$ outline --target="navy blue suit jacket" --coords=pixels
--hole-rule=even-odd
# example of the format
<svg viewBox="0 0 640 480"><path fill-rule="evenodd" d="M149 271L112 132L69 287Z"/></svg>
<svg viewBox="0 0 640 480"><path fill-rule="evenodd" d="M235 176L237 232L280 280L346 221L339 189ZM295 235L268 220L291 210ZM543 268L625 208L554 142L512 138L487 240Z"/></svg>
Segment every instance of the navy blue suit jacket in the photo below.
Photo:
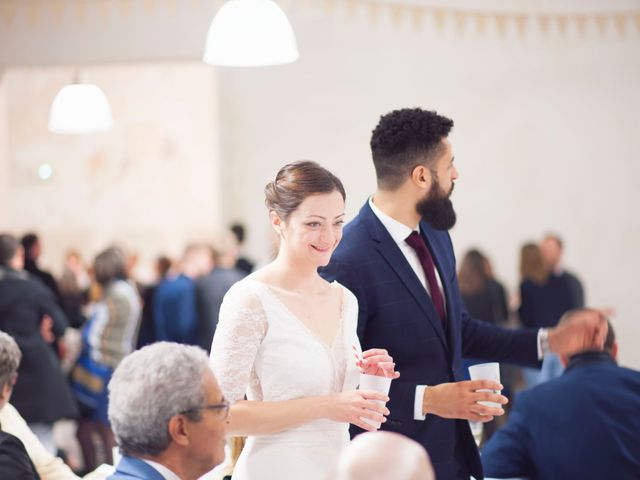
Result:
<svg viewBox="0 0 640 480"><path fill-rule="evenodd" d="M640 478L640 372L617 366L608 353L594 352L574 357L561 377L539 385L518 395L506 426L496 432L483 449L481 458L487 475L498 478L521 477L544 479L567 479L600 480L605 479L628 480Z"/></svg>
<svg viewBox="0 0 640 480"><path fill-rule="evenodd" d="M122 456L122 457L116 468L116 472L107 478L107 480L164 480L164 477L156 470L152 466L137 458L129 456Z"/></svg>
<svg viewBox="0 0 640 480"><path fill-rule="evenodd" d="M383 428L401 433L414 439L423 445L430 455L438 478L447 479L460 478L469 473L482 479L482 470L477 450L466 421L452 420L430 415L423 421L413 420L416 385L434 385L464 379L462 356L497 361L507 361L537 367L537 332L526 330L514 331L501 328L470 318L463 305L457 283L455 257L448 232L435 230L423 221L420 228L438 270L444 289L449 327L445 331L428 294L395 242L367 203L352 222L345 227L342 240L333 255L330 264L320 272L328 280L336 279L355 294L359 304L358 333L363 349L378 347L386 348L393 357L401 378L392 382L388 407L391 412Z"/></svg>

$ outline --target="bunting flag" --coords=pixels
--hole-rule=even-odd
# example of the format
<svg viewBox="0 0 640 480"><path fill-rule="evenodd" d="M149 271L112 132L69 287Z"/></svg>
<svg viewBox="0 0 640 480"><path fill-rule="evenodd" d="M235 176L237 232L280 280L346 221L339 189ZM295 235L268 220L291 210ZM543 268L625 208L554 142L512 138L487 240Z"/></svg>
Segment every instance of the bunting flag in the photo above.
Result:
<svg viewBox="0 0 640 480"><path fill-rule="evenodd" d="M517 12L484 11L473 1L467 3L475 8L463 9L459 5L449 8L441 3L437 6L424 5L412 0L275 0L289 15L320 10L327 15L334 15L352 21L364 19L374 26L386 20L395 29L409 28L418 31L432 30L438 33L453 32L459 36L470 34L483 36L492 30L501 38L513 33L523 38L528 32L536 32L545 36L554 35L560 38L567 38L573 34L583 38L588 35L628 37L633 32L640 33L640 9L628 10L608 10L592 12L579 11L565 12L535 11L530 10ZM103 22L116 21L130 18L134 9L147 15L154 15L162 11L170 14L185 8L200 12L204 8L219 8L225 0L81 0L0 0L0 25L10 27L16 23L18 16L30 29L49 24L62 29L66 23L84 24L88 18L98 18ZM603 0L602 5L609 5Z"/></svg>

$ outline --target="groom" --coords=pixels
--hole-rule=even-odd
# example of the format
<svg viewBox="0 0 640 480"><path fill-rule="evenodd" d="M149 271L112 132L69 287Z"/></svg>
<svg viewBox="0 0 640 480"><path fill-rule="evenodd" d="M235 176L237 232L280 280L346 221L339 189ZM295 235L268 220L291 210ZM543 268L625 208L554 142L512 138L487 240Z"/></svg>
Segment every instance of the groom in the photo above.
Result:
<svg viewBox="0 0 640 480"><path fill-rule="evenodd" d="M345 227L342 240L322 274L328 280L338 280L357 296L359 304L358 332L363 348L384 347L393 357L401 378L392 382L389 407L391 413L383 428L401 433L416 440L426 448L432 460L437 478L468 480L471 474L478 479L483 477L479 455L466 420L488 421L503 413L503 409L479 405L477 400L488 400L503 404L508 400L500 394L475 392L480 388L501 389L500 385L485 381L463 381L462 356L539 367L543 354L550 351L565 354L582 349L586 344L601 349L606 333L606 321L598 312L586 310L575 312L571 320L556 328L535 330L507 330L470 318L463 305L457 283L455 258L448 230L454 226L456 219L450 196L458 176L448 135L453 125L451 120L434 112L420 109L401 109L383 115L373 132L370 144L377 178L378 190L364 205L355 219Z"/></svg>

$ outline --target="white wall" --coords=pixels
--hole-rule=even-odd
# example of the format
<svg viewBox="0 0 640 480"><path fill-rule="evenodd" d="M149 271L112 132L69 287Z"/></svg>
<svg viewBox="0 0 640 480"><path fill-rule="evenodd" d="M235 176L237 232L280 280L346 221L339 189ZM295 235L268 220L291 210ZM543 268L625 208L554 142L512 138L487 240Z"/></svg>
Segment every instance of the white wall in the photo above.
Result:
<svg viewBox="0 0 640 480"><path fill-rule="evenodd" d="M452 138L457 166L461 174L454 196L460 222L452 233L459 257L470 246L482 247L494 260L496 272L516 291L518 251L524 241L538 239L549 229L559 233L566 240L566 264L584 279L590 305L615 307L622 362L640 368L638 309L634 300L638 284L640 232L638 182L640 178L638 112L640 108L640 39L636 32L623 40L611 32L603 37L594 34L581 39L570 31L566 39L530 34L521 40L513 32L503 39L490 32L485 37L396 29L382 18L376 29L364 19L353 21L293 17L302 56L298 63L288 66L249 70L220 69L221 115L227 132L225 158L243 162L244 173L225 195L252 225L251 250L264 256L269 244L261 190L283 164L303 157L320 161L343 179L347 187L349 216L354 215L374 188L374 176L368 148L369 134L381 114L395 108L418 106L435 109L453 118L456 124Z"/></svg>
<svg viewBox="0 0 640 480"><path fill-rule="evenodd" d="M18 234L34 229L42 235L44 247L43 263L56 271L61 267L64 250L71 247L78 248L88 261L99 251L115 241L139 254L144 277L151 276L151 260L158 254L180 255L187 241L209 240L218 228L220 220L220 183L214 71L198 63L162 64L114 65L79 69L84 81L97 83L104 89L113 110L114 128L110 132L85 135L60 135L47 131L48 109L55 94L79 70L63 67L38 69L32 68L12 69L5 74L8 126L8 194L11 206L7 220L8 229ZM44 182L37 176L38 167L47 162L53 167L53 176Z"/></svg>
<svg viewBox="0 0 640 480"><path fill-rule="evenodd" d="M471 30L459 36L450 21L440 33L429 16L418 32L405 21L394 27L386 14L373 24L362 9L349 21L341 8L330 13L320 6L331 2L295 0L288 9L299 41L301 61L289 66L254 69L216 69L217 82L212 82L219 106L202 106L216 109L222 190L219 194L222 220L245 219L250 227L249 250L260 259L268 252L269 238L261 189L283 164L303 157L320 161L344 179L348 192L348 213L352 217L375 186L368 148L369 135L380 114L404 106L433 107L457 122L452 137L460 177L454 197L460 220L453 233L458 255L473 244L487 251L494 261L497 274L514 290L517 285L517 257L520 244L552 229L567 240L566 263L584 279L590 304L617 307L619 314L614 320L621 344L622 363L640 368L640 324L634 299L640 265L640 221L637 213L640 139L636 112L640 111L640 40L637 29L629 24L626 36L620 36L611 22L601 35L591 19L583 36L578 35L572 22L564 37L553 27L547 37L534 24L523 38L511 29L501 38L491 22L484 37ZM59 64L150 59L200 58L213 3L207 1L175 2L134 2L128 15L111 10L107 18L89 12L81 23L68 11L58 26L42 21L32 25L21 1L13 24L0 29L0 66ZM638 9L637 0L578 0L548 1L526 3L526 12L547 11L585 12ZM445 5L496 11L520 11L523 7L520 0L457 1ZM152 3L158 7L149 13L142 5ZM418 5L444 5L437 2L408 2Z"/></svg>

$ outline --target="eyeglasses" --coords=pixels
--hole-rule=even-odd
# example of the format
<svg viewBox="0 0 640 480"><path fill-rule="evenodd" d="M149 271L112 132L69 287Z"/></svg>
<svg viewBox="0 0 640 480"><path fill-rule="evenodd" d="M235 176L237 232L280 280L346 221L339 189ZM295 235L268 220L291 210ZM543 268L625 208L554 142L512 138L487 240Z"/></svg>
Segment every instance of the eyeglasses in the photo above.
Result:
<svg viewBox="0 0 640 480"><path fill-rule="evenodd" d="M211 404L206 405L198 407L194 407L184 411L181 413L186 413L204 409L209 410L219 411L219 416L221 420L226 420L228 417L230 406L230 402L225 400L224 399L221 403Z"/></svg>

